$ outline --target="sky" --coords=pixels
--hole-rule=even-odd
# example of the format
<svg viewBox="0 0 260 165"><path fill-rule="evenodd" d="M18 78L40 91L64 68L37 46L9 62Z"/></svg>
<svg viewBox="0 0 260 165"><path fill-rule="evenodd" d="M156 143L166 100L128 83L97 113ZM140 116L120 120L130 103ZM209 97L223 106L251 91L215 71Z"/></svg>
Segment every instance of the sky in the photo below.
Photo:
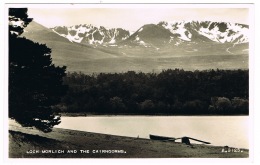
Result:
<svg viewBox="0 0 260 165"><path fill-rule="evenodd" d="M28 13L30 17L34 18L34 22L35 21L47 27L64 26L70 26L82 24L91 24L97 26L102 26L110 28L123 28L129 30L135 31L145 24L149 24L152 23L156 24L162 21L180 21L184 20L213 21L220 21L238 23L249 24L249 9L242 6L235 7L226 5L225 8L217 6L217 9L215 5L207 6L196 5L185 7L187 6L180 6L172 4L163 5L159 4L147 5L136 5L138 6L130 5L127 6L113 5L112 4L103 6L97 5L88 6L84 5L74 5L60 6L54 5L32 6L28 7Z"/></svg>

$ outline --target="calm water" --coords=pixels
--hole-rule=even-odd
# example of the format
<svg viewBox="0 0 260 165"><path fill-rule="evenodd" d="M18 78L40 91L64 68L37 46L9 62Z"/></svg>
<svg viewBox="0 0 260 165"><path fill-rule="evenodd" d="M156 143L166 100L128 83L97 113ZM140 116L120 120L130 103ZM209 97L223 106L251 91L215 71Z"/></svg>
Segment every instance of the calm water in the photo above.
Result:
<svg viewBox="0 0 260 165"><path fill-rule="evenodd" d="M249 117L245 116L187 116L159 116L154 117L148 116L96 116L92 117L61 117L62 123L55 127L60 128L72 129L84 131L117 135L135 137L145 138L149 138L149 134L161 135L163 136L178 137L187 136L210 142L213 145L223 146L226 145L233 147L245 148L249 148Z"/></svg>

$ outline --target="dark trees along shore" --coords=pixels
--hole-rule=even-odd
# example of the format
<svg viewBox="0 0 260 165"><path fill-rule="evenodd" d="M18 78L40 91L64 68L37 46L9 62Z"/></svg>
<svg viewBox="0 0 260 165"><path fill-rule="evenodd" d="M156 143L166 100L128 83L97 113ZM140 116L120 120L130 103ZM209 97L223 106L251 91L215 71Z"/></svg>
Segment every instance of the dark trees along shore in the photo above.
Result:
<svg viewBox="0 0 260 165"><path fill-rule="evenodd" d="M249 114L249 104L248 100L249 94L249 70L221 70L185 71L181 69L169 69L157 74L155 73L146 73L130 71L125 73L103 73L90 75L86 75L82 73L68 73L64 79L64 83L69 86L69 90L66 96L62 100L60 106L63 112L78 112L102 114L143 114L198 115L202 114L207 115L228 115Z"/></svg>

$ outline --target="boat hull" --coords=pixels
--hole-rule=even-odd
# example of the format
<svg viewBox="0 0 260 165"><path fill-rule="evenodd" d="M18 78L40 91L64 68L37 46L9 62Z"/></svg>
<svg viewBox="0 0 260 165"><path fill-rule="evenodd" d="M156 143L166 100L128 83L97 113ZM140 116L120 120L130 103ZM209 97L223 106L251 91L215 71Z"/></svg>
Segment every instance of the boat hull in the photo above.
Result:
<svg viewBox="0 0 260 165"><path fill-rule="evenodd" d="M173 137L169 137L154 135L150 135L150 139L153 140L163 140L174 141L177 139Z"/></svg>

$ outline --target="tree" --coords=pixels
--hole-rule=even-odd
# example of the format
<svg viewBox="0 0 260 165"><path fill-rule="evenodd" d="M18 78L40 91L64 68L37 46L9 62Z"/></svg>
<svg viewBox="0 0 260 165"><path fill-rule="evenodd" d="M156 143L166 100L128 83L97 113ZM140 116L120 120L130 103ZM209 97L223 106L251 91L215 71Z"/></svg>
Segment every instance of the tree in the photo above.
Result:
<svg viewBox="0 0 260 165"><path fill-rule="evenodd" d="M231 102L228 98L224 97L216 97L213 99L211 99L215 101L212 101L213 103L214 108L218 111L217 112L226 114L230 112L232 106Z"/></svg>
<svg viewBox="0 0 260 165"><path fill-rule="evenodd" d="M188 102L184 103L183 108L185 114L201 114L205 113L206 105L205 103L199 100L194 100L192 101L186 101Z"/></svg>
<svg viewBox="0 0 260 165"><path fill-rule="evenodd" d="M65 75L66 66L58 67L52 63L51 54L51 49L43 44L35 43L25 38L20 37L24 28L33 20L27 16L27 9L23 8L10 8L9 11L9 117L15 120L23 126L33 126L44 132L50 132L54 125L60 124L60 117L55 114L53 108L55 105L59 103L60 99L66 92L67 86L63 85L62 79Z"/></svg>
<svg viewBox="0 0 260 165"><path fill-rule="evenodd" d="M21 35L23 33L23 29L32 21L32 18L28 18L27 11L29 9L25 8L9 8L9 33L11 33L13 35Z"/></svg>
<svg viewBox="0 0 260 165"><path fill-rule="evenodd" d="M140 109L144 112L150 112L151 113L154 109L155 106L152 100L146 100L140 103Z"/></svg>
<svg viewBox="0 0 260 165"><path fill-rule="evenodd" d="M231 100L233 109L234 111L234 113L247 114L249 113L249 101L246 99L241 98L237 97L236 97Z"/></svg>
<svg viewBox="0 0 260 165"><path fill-rule="evenodd" d="M123 112L124 112L126 108L124 102L123 104L123 100L119 97L116 96L109 99L111 100L109 101L111 110L113 110L111 111L115 113L120 112L118 113Z"/></svg>

